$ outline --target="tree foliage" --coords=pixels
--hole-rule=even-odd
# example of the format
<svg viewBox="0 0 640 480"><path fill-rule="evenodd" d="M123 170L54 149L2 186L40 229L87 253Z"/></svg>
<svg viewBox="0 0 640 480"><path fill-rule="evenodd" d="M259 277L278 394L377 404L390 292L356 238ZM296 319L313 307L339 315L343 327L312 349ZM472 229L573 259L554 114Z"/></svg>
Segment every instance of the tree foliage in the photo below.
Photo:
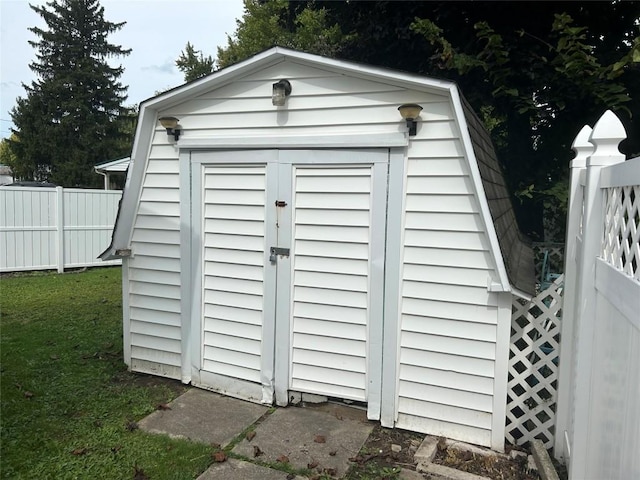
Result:
<svg viewBox="0 0 640 480"><path fill-rule="evenodd" d="M215 60L210 56L206 56L200 51L195 49L195 48L189 41L186 45L184 50L176 61L176 65L180 71L184 74L185 82L190 82L206 75L214 71L215 65Z"/></svg>
<svg viewBox="0 0 640 480"><path fill-rule="evenodd" d="M131 121L128 110L122 106L126 96L126 88L118 81L124 70L121 66L112 67L107 60L127 54L131 51L108 42L107 37L122 28L124 24L105 21L104 10L97 0L53 0L43 6L31 6L32 10L44 19L47 28L29 28L39 39L29 42L36 50L36 60L29 65L38 77L29 85L24 85L26 97L19 98L11 114L16 130L17 141L9 142L17 160L14 170L15 176L23 179L46 180L65 186L98 186L101 180L93 171L93 164L123 155L130 149L130 137L125 131Z"/></svg>
<svg viewBox="0 0 640 480"><path fill-rule="evenodd" d="M561 221L565 214L566 183L573 139L584 124L593 124L607 108L620 116L627 129L629 139L621 145L626 154L640 154L640 123L631 114L640 112L640 2L425 2L393 1L362 2L246 0L244 16L227 46L218 50L218 65L226 66L246 58L273 45L280 45L326 56L332 56L456 81L464 94L490 131L512 194L519 222L524 231L537 238L543 238L546 220ZM561 224L557 237L546 239L563 240Z"/></svg>
<svg viewBox="0 0 640 480"><path fill-rule="evenodd" d="M334 57L343 44L349 40L349 36L343 34L337 21L330 21L328 8L317 8L312 2L308 5L303 2L289 2L285 0L245 0L245 11L242 20L237 20L237 28L233 37L227 36L227 46L218 48L217 64L222 68L236 63L273 46L281 46L330 57Z"/></svg>

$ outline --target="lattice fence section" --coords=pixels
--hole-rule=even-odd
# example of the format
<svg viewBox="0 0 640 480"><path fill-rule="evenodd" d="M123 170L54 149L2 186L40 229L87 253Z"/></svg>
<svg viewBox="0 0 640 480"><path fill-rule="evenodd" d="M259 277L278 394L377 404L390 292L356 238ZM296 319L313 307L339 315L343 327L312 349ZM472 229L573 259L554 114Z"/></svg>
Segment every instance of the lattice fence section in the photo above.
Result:
<svg viewBox="0 0 640 480"><path fill-rule="evenodd" d="M606 189L605 206L605 233L602 256L605 261L640 282L640 185L610 188Z"/></svg>
<svg viewBox="0 0 640 480"><path fill-rule="evenodd" d="M552 448L554 441L558 375L561 313L563 300L562 296L564 276L559 276L548 289L540 293L529 302L514 297L512 308L512 321L507 400L506 439L513 444L521 445L534 439L540 439L548 449Z"/></svg>

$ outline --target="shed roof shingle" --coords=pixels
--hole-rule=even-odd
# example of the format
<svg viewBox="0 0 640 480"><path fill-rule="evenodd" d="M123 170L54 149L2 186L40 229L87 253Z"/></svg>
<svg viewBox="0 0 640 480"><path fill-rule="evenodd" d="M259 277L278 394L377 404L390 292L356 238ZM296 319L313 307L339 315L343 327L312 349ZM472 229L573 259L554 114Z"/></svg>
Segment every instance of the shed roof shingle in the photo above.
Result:
<svg viewBox="0 0 640 480"><path fill-rule="evenodd" d="M489 134L467 101L461 96L465 117L490 211L502 253L510 283L519 290L532 296L535 292L535 280L533 251L530 241L520 232L516 219L510 196Z"/></svg>

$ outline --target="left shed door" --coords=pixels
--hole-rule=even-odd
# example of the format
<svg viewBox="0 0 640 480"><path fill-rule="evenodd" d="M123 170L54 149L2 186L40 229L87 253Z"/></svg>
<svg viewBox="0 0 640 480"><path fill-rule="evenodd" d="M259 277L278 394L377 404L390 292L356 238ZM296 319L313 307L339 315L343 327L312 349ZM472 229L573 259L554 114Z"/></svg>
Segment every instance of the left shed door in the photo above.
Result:
<svg viewBox="0 0 640 480"><path fill-rule="evenodd" d="M265 253L271 234L267 226L267 188L269 164L263 157L271 152L256 152L256 163L243 163L204 165L200 168L202 223L201 263L202 273L201 303L202 313L200 352L201 368L199 374L201 383L223 393L264 402L271 403L273 396L270 375L273 363L272 352L263 350L264 340L272 336L264 330L271 327L264 322L268 314L272 317L274 297L269 291L265 268ZM227 152L233 158L235 152Z"/></svg>

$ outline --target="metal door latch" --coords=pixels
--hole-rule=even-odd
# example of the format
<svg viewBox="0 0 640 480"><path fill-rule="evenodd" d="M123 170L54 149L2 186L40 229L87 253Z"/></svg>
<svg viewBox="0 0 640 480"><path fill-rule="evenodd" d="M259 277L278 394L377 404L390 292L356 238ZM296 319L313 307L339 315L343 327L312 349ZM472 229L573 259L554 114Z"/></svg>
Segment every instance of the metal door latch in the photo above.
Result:
<svg viewBox="0 0 640 480"><path fill-rule="evenodd" d="M270 249L270 261L272 264L276 264L278 255L283 256L289 257L290 252L290 248L272 247Z"/></svg>

